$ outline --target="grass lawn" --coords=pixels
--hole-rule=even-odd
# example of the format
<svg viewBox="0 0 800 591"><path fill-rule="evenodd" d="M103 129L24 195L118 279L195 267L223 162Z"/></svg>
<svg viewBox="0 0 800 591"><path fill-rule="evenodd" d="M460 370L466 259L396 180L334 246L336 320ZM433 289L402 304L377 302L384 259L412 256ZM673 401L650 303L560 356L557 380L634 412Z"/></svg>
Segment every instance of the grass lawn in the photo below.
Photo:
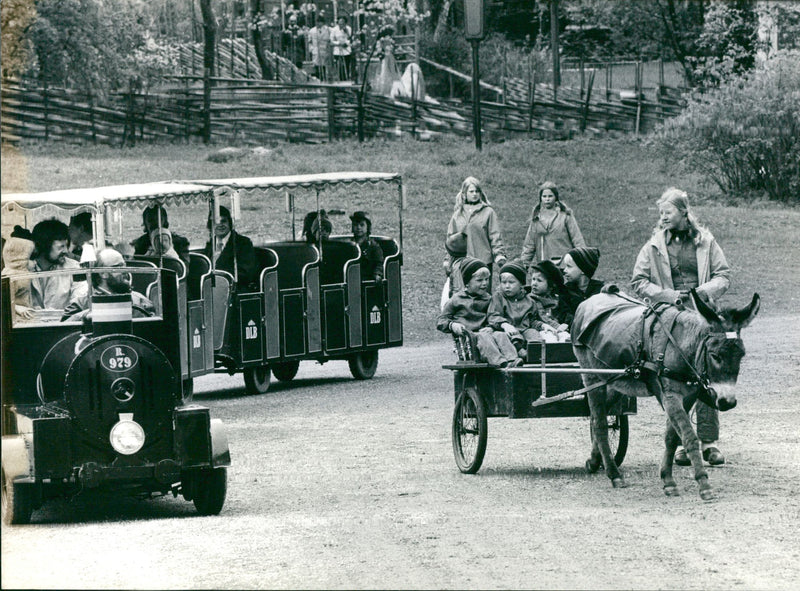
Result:
<svg viewBox="0 0 800 591"><path fill-rule="evenodd" d="M634 139L557 142L518 140L486 145L480 154L466 140L448 140L428 143L409 141L376 141L362 145L349 141L315 146L282 144L261 155L253 154L225 163L209 162L206 157L218 148L195 145L142 146L130 149L84 146L25 144L18 151L3 147L2 191L37 191L163 180L256 176L354 170L401 172L409 205L404 214L404 329L407 342L418 342L436 338L434 326L443 279L444 236L455 196L465 175L479 178L498 213L508 256L519 255L538 184L547 179L558 183L562 200L572 208L588 243L601 248L599 278L627 285L636 255L657 221L656 200L664 189L673 185L689 191L698 218L710 228L725 252L732 269L732 286L723 301L744 305L755 290L763 296L762 315L784 315L798 312L797 288L800 283L800 211L763 203L737 205L736 196L719 196L716 187L699 177L683 172L675 161L664 160L655 150ZM340 194L329 195L323 206L342 213L333 216L334 232L349 233L349 221L344 214L363 207L371 212L378 234L396 231L395 192L382 190L387 202L377 201L378 194L354 190L355 204ZM286 218L282 197L268 210L266 199L245 198L240 230L258 242L271 238L286 238L285 231L274 234ZM200 244L204 239L204 217L172 217L172 227ZM130 217L130 235L139 232L139 215Z"/></svg>

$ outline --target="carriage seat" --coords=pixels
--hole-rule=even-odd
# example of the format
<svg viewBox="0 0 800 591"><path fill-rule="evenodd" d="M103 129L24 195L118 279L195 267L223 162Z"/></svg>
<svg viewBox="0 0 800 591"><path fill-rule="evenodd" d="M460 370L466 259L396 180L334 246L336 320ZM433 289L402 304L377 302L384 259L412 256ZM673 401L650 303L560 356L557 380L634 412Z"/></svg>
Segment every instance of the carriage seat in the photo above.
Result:
<svg viewBox="0 0 800 591"><path fill-rule="evenodd" d="M281 242L267 243L260 247L256 248L256 251L272 251L277 257L278 284L280 290L303 287L303 270L306 265L317 261L319 256L315 247L308 243L296 241L298 242Z"/></svg>
<svg viewBox="0 0 800 591"><path fill-rule="evenodd" d="M353 242L333 240L331 241L325 241L322 245L322 258L320 268L320 281L322 285L339 284L344 283L344 270L345 266L348 261L357 261L359 257L359 249Z"/></svg>
<svg viewBox="0 0 800 591"><path fill-rule="evenodd" d="M189 301L194 301L202 299L202 282L204 277L208 276L211 270L211 262L206 255L197 252L190 252L190 261L187 273L187 297Z"/></svg>

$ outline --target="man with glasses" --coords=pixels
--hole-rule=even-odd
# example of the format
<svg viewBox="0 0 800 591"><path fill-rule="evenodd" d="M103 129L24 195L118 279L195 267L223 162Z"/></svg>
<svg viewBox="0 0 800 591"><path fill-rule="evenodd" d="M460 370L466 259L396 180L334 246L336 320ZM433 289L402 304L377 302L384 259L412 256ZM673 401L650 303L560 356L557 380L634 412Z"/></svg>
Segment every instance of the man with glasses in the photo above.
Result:
<svg viewBox="0 0 800 591"><path fill-rule="evenodd" d="M131 273L124 271L117 272L111 271L92 272L92 293L87 287L80 290L64 309L62 321L74 315L91 309L91 295L104 294L108 295L117 294L131 294L132 304L135 310L140 308L140 312L149 316L155 314L155 308L152 302L146 297L138 292L131 290ZM125 266L125 260L119 252L112 248L106 248L97 253L96 268L116 268Z"/></svg>

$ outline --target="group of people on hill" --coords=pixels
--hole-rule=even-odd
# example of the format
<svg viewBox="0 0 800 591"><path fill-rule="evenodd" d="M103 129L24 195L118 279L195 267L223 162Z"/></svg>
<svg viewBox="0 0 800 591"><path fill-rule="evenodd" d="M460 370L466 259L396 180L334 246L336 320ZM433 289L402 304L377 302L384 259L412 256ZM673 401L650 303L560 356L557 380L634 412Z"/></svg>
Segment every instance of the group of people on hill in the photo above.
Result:
<svg viewBox="0 0 800 591"><path fill-rule="evenodd" d="M476 178L467 177L455 199L455 207L447 229L444 266L449 288L443 295L443 303L436 329L467 339L478 359L498 367L516 366L525 362L528 341L567 342L573 317L579 304L602 290L604 282L594 277L599 264L600 249L587 245L572 210L561 201L557 185L547 181L540 186L520 255L509 262L503 242L498 217ZM730 284L730 270L722 250L709 230L699 224L691 210L686 192L671 187L658 198L659 221L650 238L640 250L633 266L631 287L638 296L654 304L660 302L681 306L692 307L691 290L712 301L722 296ZM719 435L719 417L716 409L698 401L696 409L698 436L702 443L703 457L713 466L726 461L716 445ZM684 448L679 448L674 461L680 465L690 465ZM493 273L496 269L500 287L492 291Z"/></svg>

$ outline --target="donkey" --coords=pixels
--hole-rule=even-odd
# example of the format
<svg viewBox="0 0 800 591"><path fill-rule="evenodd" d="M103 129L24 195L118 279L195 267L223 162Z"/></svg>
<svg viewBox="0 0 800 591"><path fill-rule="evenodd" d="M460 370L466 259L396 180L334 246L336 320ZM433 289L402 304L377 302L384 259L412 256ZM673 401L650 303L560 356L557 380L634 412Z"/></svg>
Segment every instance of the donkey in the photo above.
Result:
<svg viewBox="0 0 800 591"><path fill-rule="evenodd" d="M666 496L678 496L678 490L672 471L674 454L679 443L683 444L691 461L701 498L708 501L714 497L702 459L698 438L687 413L698 398L723 411L736 406L734 387L745 351L740 331L752 321L760 307L760 295L754 294L750 304L742 308L719 309L692 290L690 296L697 311L664 304L653 306L626 296L612 286L609 290L585 300L578 308L572 326L573 349L582 369L613 368L628 370L624 376L605 381L593 373L581 376L586 387L597 386L587 393L591 416L592 452L585 466L592 473L603 467L615 488L627 486L610 450L607 429L607 401L611 395L656 396L668 416L660 474Z"/></svg>

